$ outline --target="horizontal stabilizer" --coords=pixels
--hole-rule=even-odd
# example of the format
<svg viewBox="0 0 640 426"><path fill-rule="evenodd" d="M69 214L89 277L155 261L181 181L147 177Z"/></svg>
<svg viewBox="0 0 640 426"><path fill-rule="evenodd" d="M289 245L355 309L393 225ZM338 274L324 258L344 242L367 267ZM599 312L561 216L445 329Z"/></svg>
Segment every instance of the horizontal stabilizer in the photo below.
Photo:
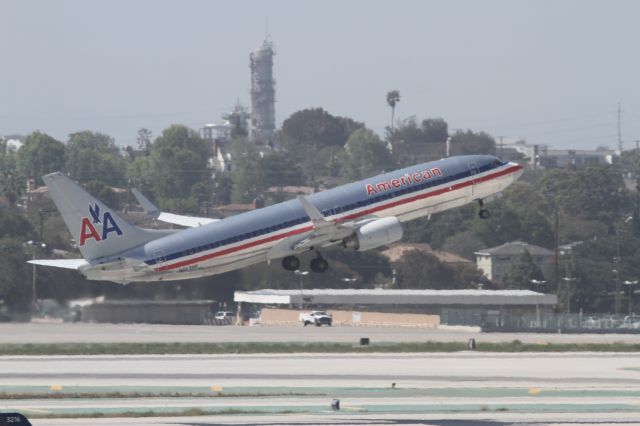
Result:
<svg viewBox="0 0 640 426"><path fill-rule="evenodd" d="M37 259L28 261L28 263L37 265L55 267L66 269L70 269L77 270L84 266L89 266L89 263L83 259Z"/></svg>
<svg viewBox="0 0 640 426"><path fill-rule="evenodd" d="M131 191L148 216L156 220L171 224L187 227L195 227L218 221L217 219L191 216L179 215L176 214L163 212L139 191L135 188L132 188Z"/></svg>
<svg viewBox="0 0 640 426"><path fill-rule="evenodd" d="M177 214L161 212L157 218L157 220L167 223L173 224L186 227L193 227L202 226L210 223L220 221L217 219L191 216L177 215Z"/></svg>

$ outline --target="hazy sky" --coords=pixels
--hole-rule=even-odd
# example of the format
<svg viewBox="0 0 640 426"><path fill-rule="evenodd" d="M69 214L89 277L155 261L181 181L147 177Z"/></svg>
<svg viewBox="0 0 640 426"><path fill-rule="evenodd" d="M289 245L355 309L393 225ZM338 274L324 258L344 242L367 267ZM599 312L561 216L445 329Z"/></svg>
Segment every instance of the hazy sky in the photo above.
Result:
<svg viewBox="0 0 640 426"><path fill-rule="evenodd" d="M0 134L25 133L38 129L65 141L70 132L86 129L104 132L114 137L119 145L134 144L137 130L144 126L157 134L172 123L183 123L197 130L204 123L218 121L220 114L234 105L237 99L249 106L249 53L264 41L266 23L276 47L275 66L278 126L293 112L308 107L323 107L332 114L353 117L381 134L391 118L385 98L387 90L399 89L402 97L396 112L401 117L443 117L453 129L484 130L496 137L525 138L532 143L545 143L558 148L616 146L616 107L621 101L623 112L622 136L628 148L640 137L640 1L389 1L324 0L320 1L161 1L155 0L97 1L77 0L62 1L0 0Z"/></svg>

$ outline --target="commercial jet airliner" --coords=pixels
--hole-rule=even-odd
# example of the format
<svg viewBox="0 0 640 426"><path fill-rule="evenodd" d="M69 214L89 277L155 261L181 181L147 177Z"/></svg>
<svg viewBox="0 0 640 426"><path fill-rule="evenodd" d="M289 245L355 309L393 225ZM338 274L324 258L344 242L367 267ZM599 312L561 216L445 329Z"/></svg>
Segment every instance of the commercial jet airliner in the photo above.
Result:
<svg viewBox="0 0 640 426"><path fill-rule="evenodd" d="M157 220L191 227L183 230L152 230L136 227L126 222L114 211L93 197L59 171L43 177L48 190L81 252L83 259L34 260L29 263L77 270L89 279L125 282L179 280L218 274L261 262L280 260L285 269L292 271L300 268L299 254L308 251L317 253L308 266L315 272L325 272L329 266L319 250L332 245L340 245L347 249L364 251L399 241L403 237L402 222L425 216L474 202L478 202L480 218L490 217L483 204L497 195L522 175L522 167L515 163L504 162L493 156L474 155L453 157L409 167L331 189L219 220L183 216L161 212L138 191L133 191L145 210Z"/></svg>

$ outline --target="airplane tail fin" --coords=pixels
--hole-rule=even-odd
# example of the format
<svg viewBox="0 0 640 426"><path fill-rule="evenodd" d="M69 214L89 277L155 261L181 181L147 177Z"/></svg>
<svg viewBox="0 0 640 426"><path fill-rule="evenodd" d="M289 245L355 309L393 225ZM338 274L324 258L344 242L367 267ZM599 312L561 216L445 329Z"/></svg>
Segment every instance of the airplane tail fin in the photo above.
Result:
<svg viewBox="0 0 640 426"><path fill-rule="evenodd" d="M114 211L92 196L70 179L58 171L42 177L53 200L61 214L68 229L77 243L81 253L86 260L91 261L115 255L166 235L156 231L143 229L133 226L126 222Z"/></svg>

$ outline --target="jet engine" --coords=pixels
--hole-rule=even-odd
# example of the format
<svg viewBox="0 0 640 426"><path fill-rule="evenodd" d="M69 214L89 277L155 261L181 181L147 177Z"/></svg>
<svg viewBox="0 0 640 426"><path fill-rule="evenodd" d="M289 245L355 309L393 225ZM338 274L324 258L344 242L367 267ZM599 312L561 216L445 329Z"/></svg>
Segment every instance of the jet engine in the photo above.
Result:
<svg viewBox="0 0 640 426"><path fill-rule="evenodd" d="M401 224L397 217L392 216L379 219L364 225L355 231L356 232L342 241L345 248L349 248L360 251L364 251L398 241L402 238L403 232Z"/></svg>

